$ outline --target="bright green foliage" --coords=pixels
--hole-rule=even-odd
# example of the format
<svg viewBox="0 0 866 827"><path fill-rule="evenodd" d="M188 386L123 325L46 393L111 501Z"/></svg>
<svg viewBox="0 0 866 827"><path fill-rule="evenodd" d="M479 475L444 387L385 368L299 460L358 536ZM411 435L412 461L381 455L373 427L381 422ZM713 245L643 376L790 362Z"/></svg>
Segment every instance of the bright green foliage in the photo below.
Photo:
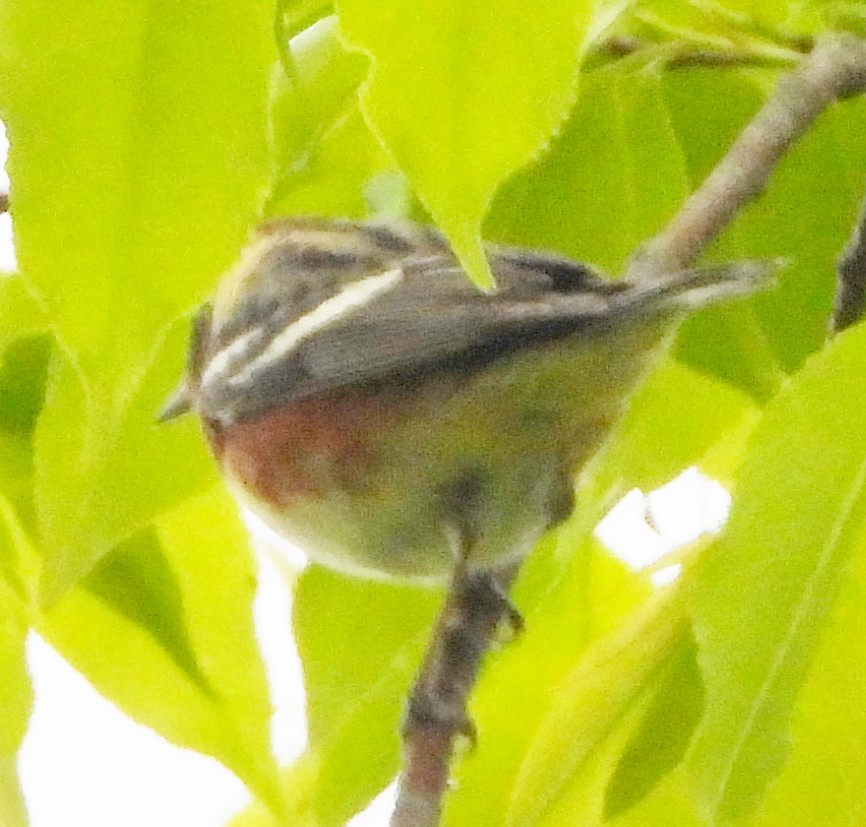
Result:
<svg viewBox="0 0 866 827"><path fill-rule="evenodd" d="M24 735L32 698L31 688L24 661L24 643L27 630L27 619L11 585L5 580L0 580L0 597L2 601L2 612L0 616L0 676L3 688L3 703L0 707L0 758L10 759L16 752ZM0 539L6 552L11 541L6 530Z"/></svg>
<svg viewBox="0 0 866 827"><path fill-rule="evenodd" d="M454 825L481 823L488 812L507 813L530 744L536 743L551 703L551 688L558 686L579 660L588 645L621 623L647 596L648 590L619 564L599 554L601 547L589 537L583 536L583 542L569 545L573 553L564 569L554 543L546 543L529 562L515 591L515 600L525 614L528 629L518 645L507 647L491 655L487 680L479 687L469 708L478 723L483 744L490 744L457 768L458 788L474 790L471 796L454 795L447 803L445 824ZM511 687L506 694L497 689L503 686ZM526 674L533 674L538 679L526 680Z"/></svg>
<svg viewBox="0 0 866 827"><path fill-rule="evenodd" d="M274 162L274 179L267 209L269 216L311 212L342 217L362 217L365 213L363 185L370 179L372 168L389 168L383 151L364 125L358 110L357 90L366 73L366 61L361 54L347 52L341 45L337 36L335 18L331 17L317 23L292 41L292 75L288 76L281 65L274 66L270 115ZM349 151L354 158L349 162Z"/></svg>
<svg viewBox="0 0 866 827"><path fill-rule="evenodd" d="M191 500L160 518L154 527L131 537L93 570L80 585L47 611L39 622L39 631L104 693L135 718L150 725L176 743L212 754L245 780L256 793L277 810L281 806L276 771L270 752L270 706L267 685L254 641L250 605L255 587L255 573L246 535L225 492L219 491Z"/></svg>
<svg viewBox="0 0 866 827"><path fill-rule="evenodd" d="M701 676L696 661L696 646L689 640L678 646L666 665L667 671L653 686L654 696L641 723L628 743L605 791L605 820L611 819L632 807L651 791L662 778L679 763L690 741L695 726L704 710L704 696Z"/></svg>
<svg viewBox="0 0 866 827"><path fill-rule="evenodd" d="M44 586L49 600L64 592L132 529L141 527L157 512L202 485L203 471L194 465L174 486L151 472L177 455L162 438L152 444L153 418L174 368L162 349L170 324L206 295L214 274L227 265L247 235L265 190L268 167L264 131L267 96L266 82L274 57L270 3L254 0L224 5L87 0L65 10L43 0L0 4L0 112L10 137L17 252L23 276L45 310L47 321L61 348L36 442L36 501L45 556ZM139 485L116 485L115 468L120 464ZM110 490L110 509L99 493Z"/></svg>
<svg viewBox="0 0 866 827"><path fill-rule="evenodd" d="M866 700L862 678L866 664L866 645L860 632L866 622L866 557L861 553L855 559L835 601L823 639L818 647L793 720L790 757L782 773L770 789L758 823L782 827L793 824L841 823L857 824L866 818L866 802L862 794L866 780Z"/></svg>
<svg viewBox="0 0 866 827"><path fill-rule="evenodd" d="M617 729L630 730L636 708L644 712L649 703L646 689L665 675L670 659L678 659L688 640L687 622L677 606L678 596L674 593L656 599L617 633L601 640L557 686L556 695L531 743L515 785L506 822L510 827L560 824L572 817L578 801L588 795L587 780L615 759L607 750L609 738Z"/></svg>
<svg viewBox="0 0 866 827"><path fill-rule="evenodd" d="M0 451L11 551L2 557L13 595L4 586L1 617L27 617L117 703L175 740L218 756L275 806L279 796L267 736L268 704L249 618L252 579L243 532L229 542L230 522L199 546L185 540L187 557L181 619L190 637L188 659L218 658L203 674L208 683L192 679L160 592L142 592L132 616L129 594L114 594L127 614L119 613L79 581L119 542L129 554L143 536L159 548L148 522L212 482L212 469L191 422L160 430L153 420L177 374L187 324L177 322L207 293L214 273L229 263L248 233L266 189L268 162L266 150L267 81L275 56L269 3L254 1L229 6L83 2L64 10L49 2L0 3L0 111L12 145L9 162L19 265L31 301L17 280L3 280L0 342L6 359L0 374ZM235 564L221 568L237 601L236 617L217 600L207 616L195 615L193 598L213 601L214 577L208 556L216 544ZM16 711L23 731L27 705L12 706L13 697L25 698L20 680L3 680L3 710ZM20 646L4 634L4 676ZM25 339L37 330L50 330L56 346ZM26 412L45 394L45 403L37 423ZM61 598L44 616L36 604ZM128 593L137 591L127 572L122 580ZM128 668L122 670L116 651L128 654ZM27 389L11 399L14 387Z"/></svg>
<svg viewBox="0 0 866 827"><path fill-rule="evenodd" d="M549 149L534 165L516 174L498 193L485 227L491 237L512 243L561 249L568 254L591 261L612 272L620 271L636 245L660 229L689 192L689 181L682 150L665 100L662 67L645 66L641 60L628 72L621 63L604 67L583 77L578 102ZM566 205L580 203L581 210L570 210Z"/></svg>
<svg viewBox="0 0 866 827"><path fill-rule="evenodd" d="M739 816L753 808L788 755L788 721L818 636L826 622L849 562L861 546L866 506L866 459L849 443L852 435L866 432L866 406L849 381L866 370L866 337L862 329L844 335L809 363L770 405L750 444L750 453L738 478L738 498L724 537L696 567L690 584L695 632L701 651L699 658L707 689L707 712L697 734L688 764L701 802L714 818ZM744 629L753 641L743 649Z"/></svg>
<svg viewBox="0 0 866 827"><path fill-rule="evenodd" d="M0 815L0 823L5 827L23 827L26 823L26 816L18 782L15 763L16 754L23 738L32 704L32 690L26 668L24 647L28 626L20 603L8 582L0 578L0 684L3 693L0 705ZM0 536L0 554L8 553L9 536ZM5 529L0 530L6 535Z"/></svg>
<svg viewBox="0 0 866 827"><path fill-rule="evenodd" d="M371 57L371 72L361 94L362 107L372 131L382 139L398 167L411 180L414 190L436 223L448 233L452 246L476 282L489 288L492 281L480 244L480 226L495 190L505 177L538 153L567 114L575 96L577 62L592 22L591 5L583 0L552 0L538 5L515 0L491 3L486 0L388 0L372 3L359 0L339 0L341 30L347 42L365 51Z"/></svg>
<svg viewBox="0 0 866 827"><path fill-rule="evenodd" d="M14 758L4 758L0 762L0 813L2 813L3 827L27 827L27 818L24 801L19 787L17 775L17 770Z"/></svg>
<svg viewBox="0 0 866 827"><path fill-rule="evenodd" d="M621 274L635 248L662 227L728 148L809 38L833 24L864 30L862 3L747 0L619 2L491 0L312 0L183 2L0 0L0 113L12 143L9 166L20 273L0 278L0 826L27 824L14 764L32 703L23 645L30 628L39 631L116 705L174 742L215 757L239 776L260 800L235 825L339 827L393 777L399 766L398 718L442 593L410 586L353 581L312 568L297 579L292 620L305 672L310 738L305 755L279 774L270 751L268 690L250 619L256 577L246 535L192 420L158 427L154 417L182 371L189 313L209 292L261 217L301 214L407 217L439 224L476 282L490 284L479 238L555 250ZM866 339L859 328L824 346L837 260L855 220L866 179L866 101L851 99L831 109L787 156L765 192L711 248L707 260L786 257L775 291L688 319L637 393L609 443L580 479L577 514L528 559L513 594L528 623L523 637L491 654L470 709L479 731L478 749L457 761L443 822L450 827L485 824L695 827L729 822L758 827L866 822L864 466ZM591 531L612 505L635 485L649 491L693 464L730 487L735 505L725 534L690 548L679 584L662 593L611 558ZM671 59L705 49L739 59L736 66L671 64ZM643 47L625 56L601 48L614 35Z"/></svg>
<svg viewBox="0 0 866 827"><path fill-rule="evenodd" d="M436 590L361 581L349 581L321 570L310 570L300 580L296 596L294 623L308 691L309 751L318 758L318 773L310 806L321 825L340 825L368 802L397 772L399 751L397 722L442 595Z"/></svg>

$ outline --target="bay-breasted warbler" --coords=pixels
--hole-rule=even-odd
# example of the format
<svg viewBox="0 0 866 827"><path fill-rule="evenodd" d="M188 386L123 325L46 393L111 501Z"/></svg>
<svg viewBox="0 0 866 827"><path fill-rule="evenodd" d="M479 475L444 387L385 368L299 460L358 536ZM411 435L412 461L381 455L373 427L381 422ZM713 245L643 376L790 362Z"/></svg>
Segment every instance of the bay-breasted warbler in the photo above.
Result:
<svg viewBox="0 0 866 827"><path fill-rule="evenodd" d="M164 413L166 419L190 409L200 416L210 446L238 500L315 560L345 571L372 575L445 579L459 553L471 568L510 563L524 555L544 531L571 513L574 478L605 440L675 317L709 302L748 294L765 283L766 265L749 263L689 270L641 284L607 280L587 266L555 255L497 246L486 249L497 288L484 293L471 284L441 235L425 227L313 219L279 220L264 226L196 319L185 382Z"/></svg>

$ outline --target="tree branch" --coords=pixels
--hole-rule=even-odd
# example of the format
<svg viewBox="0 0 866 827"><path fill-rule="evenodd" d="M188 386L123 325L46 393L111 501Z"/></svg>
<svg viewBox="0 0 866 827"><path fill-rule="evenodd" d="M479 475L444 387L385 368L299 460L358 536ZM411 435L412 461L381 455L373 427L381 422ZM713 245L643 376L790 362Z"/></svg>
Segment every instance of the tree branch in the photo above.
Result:
<svg viewBox="0 0 866 827"><path fill-rule="evenodd" d="M628 269L628 277L648 279L685 268L697 258L747 203L762 192L774 168L787 151L809 128L821 112L837 99L861 93L866 89L866 42L848 34L834 34L818 41L814 50L797 69L781 78L773 94L699 189L693 194L664 231L641 247L633 258Z"/></svg>
<svg viewBox="0 0 866 827"><path fill-rule="evenodd" d="M506 620L514 630L522 629L522 619L507 599L507 590L516 576L519 566L515 565L502 573L495 574L488 570L469 570L462 561L457 566L418 677L411 693L406 721L403 732L404 762L395 809L390 823L391 827L434 827L438 824L442 800L447 790L455 738L462 735L474 743L475 731L466 711L469 695L474 687L481 663L500 624Z"/></svg>

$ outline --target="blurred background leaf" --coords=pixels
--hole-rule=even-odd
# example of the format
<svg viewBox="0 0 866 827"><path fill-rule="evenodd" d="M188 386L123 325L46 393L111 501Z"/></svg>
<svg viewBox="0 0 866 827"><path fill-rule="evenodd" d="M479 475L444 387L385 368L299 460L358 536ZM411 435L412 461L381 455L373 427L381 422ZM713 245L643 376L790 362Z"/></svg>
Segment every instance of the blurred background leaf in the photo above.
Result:
<svg viewBox="0 0 866 827"><path fill-rule="evenodd" d="M234 514L234 505L221 489L187 502L177 510L165 514L154 527L130 538L42 617L37 627L47 640L103 693L136 719L151 726L173 742L214 756L241 778L278 813L284 805L270 746L270 704L268 687L252 625L251 603L257 582L247 533Z"/></svg>
<svg viewBox="0 0 866 827"><path fill-rule="evenodd" d="M707 710L688 760L698 800L711 820L739 818L757 807L766 788L784 765L790 749L789 718L821 632L825 627L849 561L860 546L866 513L866 458L851 443L852 435L866 433L866 410L859 395L850 393L866 370L866 337L862 328L841 336L809 363L769 406L750 443L750 452L737 481L737 497L724 538L701 559L689 577L690 603L700 650L699 660L707 688Z"/></svg>
<svg viewBox="0 0 866 827"><path fill-rule="evenodd" d="M22 276L39 301L60 346L36 449L36 502L44 561L44 589L49 599L56 598L83 576L111 547L142 526L162 508L201 487L201 470L167 493L148 468L178 466L164 439L148 439L153 417L177 370L162 350L169 325L204 297L218 272L230 263L258 211L268 174L265 134L267 79L275 58L271 4L258 0L202 6L178 2L152 4L128 0L110 4L89 0L65 10L43 0L0 3L0 113L11 142L9 161L17 254ZM109 469L120 464L126 469L119 482ZM105 486L110 486L111 509L104 506Z"/></svg>

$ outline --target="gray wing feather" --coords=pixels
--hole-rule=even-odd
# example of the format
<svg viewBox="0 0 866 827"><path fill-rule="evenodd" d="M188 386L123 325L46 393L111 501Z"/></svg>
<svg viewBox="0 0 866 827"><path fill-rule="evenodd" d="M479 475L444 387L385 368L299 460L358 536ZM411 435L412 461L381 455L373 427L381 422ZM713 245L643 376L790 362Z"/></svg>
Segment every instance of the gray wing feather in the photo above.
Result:
<svg viewBox="0 0 866 827"><path fill-rule="evenodd" d="M751 292L767 274L768 265L742 265L686 271L654 284L634 285L600 278L589 267L554 256L501 249L493 251L491 261L497 281L497 291L488 294L475 289L450 254L404 261L400 288L382 293L358 312L349 313L318 330L291 352L256 375L249 386L223 383L213 388L203 388L203 408L222 420L239 419L278 403L285 403L378 381L411 383L414 379L448 363L455 370L467 370L525 346L573 334L592 335L611 329L634 317L659 315L735 293Z"/></svg>

